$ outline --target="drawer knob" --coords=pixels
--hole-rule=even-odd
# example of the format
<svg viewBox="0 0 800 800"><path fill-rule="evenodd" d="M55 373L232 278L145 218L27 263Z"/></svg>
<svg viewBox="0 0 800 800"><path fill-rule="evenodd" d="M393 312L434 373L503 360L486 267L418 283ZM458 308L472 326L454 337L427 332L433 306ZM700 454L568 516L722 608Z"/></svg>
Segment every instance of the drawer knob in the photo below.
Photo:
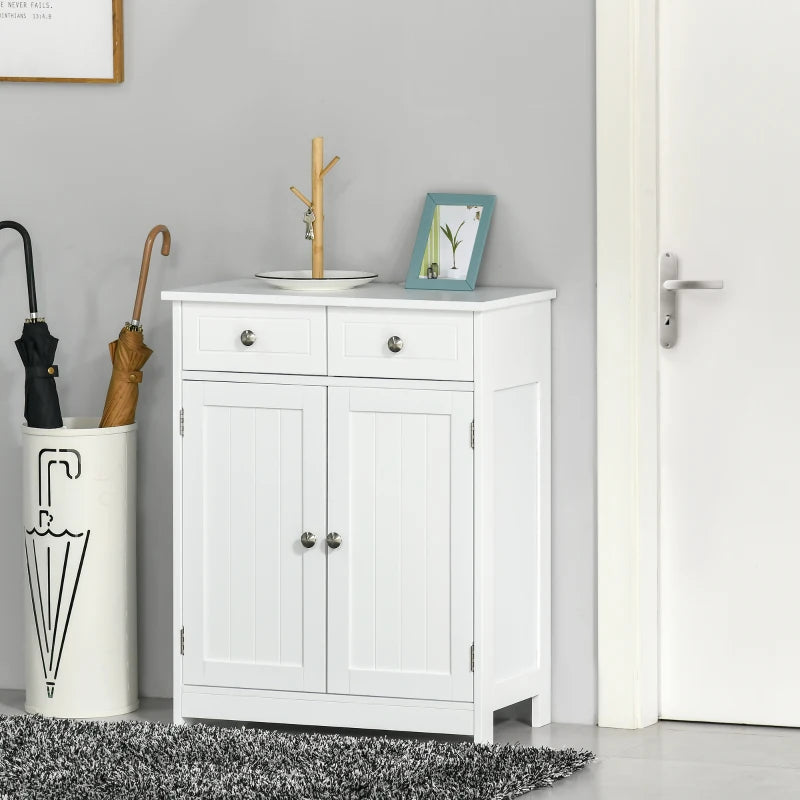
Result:
<svg viewBox="0 0 800 800"><path fill-rule="evenodd" d="M326 538L326 542L329 548L334 549L338 548L342 543L342 537L336 532L330 532Z"/></svg>
<svg viewBox="0 0 800 800"><path fill-rule="evenodd" d="M311 548L316 544L317 538L315 534L311 532L305 531L301 536L300 540L302 545L306 548Z"/></svg>
<svg viewBox="0 0 800 800"><path fill-rule="evenodd" d="M243 345L248 347L253 345L256 340L256 334L251 330L247 329L241 332L240 339Z"/></svg>
<svg viewBox="0 0 800 800"><path fill-rule="evenodd" d="M391 336L388 340L387 345L389 350L393 353L398 353L403 349L404 345L402 338L395 336Z"/></svg>

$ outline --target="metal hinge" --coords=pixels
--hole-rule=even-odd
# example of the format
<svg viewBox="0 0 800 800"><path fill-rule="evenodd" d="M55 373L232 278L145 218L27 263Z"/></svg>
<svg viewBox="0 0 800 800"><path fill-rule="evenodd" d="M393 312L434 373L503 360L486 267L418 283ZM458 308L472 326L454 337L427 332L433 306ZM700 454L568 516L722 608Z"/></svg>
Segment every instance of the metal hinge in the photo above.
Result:
<svg viewBox="0 0 800 800"><path fill-rule="evenodd" d="M470 649L470 671L473 672L475 671L475 647L473 642Z"/></svg>
<svg viewBox="0 0 800 800"><path fill-rule="evenodd" d="M184 655L185 648L184 627L181 627L180 632L180 655Z"/></svg>
<svg viewBox="0 0 800 800"><path fill-rule="evenodd" d="M185 409L181 408L179 414L179 433L182 438L184 435L184 410Z"/></svg>
<svg viewBox="0 0 800 800"><path fill-rule="evenodd" d="M471 448L474 449L475 447L475 424L474 419L471 423L470 434L470 440Z"/></svg>

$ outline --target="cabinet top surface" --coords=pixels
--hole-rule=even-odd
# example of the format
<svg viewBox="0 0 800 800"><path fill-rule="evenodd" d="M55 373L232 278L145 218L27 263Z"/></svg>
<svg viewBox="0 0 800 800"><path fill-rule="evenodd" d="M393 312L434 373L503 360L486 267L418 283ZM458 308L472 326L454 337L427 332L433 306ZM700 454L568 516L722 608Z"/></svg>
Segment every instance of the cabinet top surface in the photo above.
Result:
<svg viewBox="0 0 800 800"><path fill-rule="evenodd" d="M285 305L361 307L415 308L422 309L441 308L476 311L488 310L551 300L556 296L555 290L543 288L480 287L472 291L406 290L402 284L373 283L348 291L291 291L271 287L258 278L244 278L162 291L161 298L166 301L213 302Z"/></svg>

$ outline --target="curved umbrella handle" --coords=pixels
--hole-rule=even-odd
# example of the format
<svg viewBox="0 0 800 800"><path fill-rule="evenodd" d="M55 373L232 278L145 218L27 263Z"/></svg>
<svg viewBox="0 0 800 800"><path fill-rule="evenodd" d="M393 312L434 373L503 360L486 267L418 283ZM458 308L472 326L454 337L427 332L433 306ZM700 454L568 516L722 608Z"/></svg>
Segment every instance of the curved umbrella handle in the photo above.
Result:
<svg viewBox="0 0 800 800"><path fill-rule="evenodd" d="M159 233L163 234L163 238L161 254L165 256L170 254L171 238L169 230L165 225L157 225L150 232L147 237L145 244L136 297L131 320L131 324L135 326L139 325L145 290L149 269L151 256L154 242Z"/></svg>
<svg viewBox="0 0 800 800"><path fill-rule="evenodd" d="M33 266L32 247L30 236L26 228L19 223L9 220L0 222L0 229L8 228L16 230L21 234L23 241L26 269L29 304L29 310L32 318L38 314Z"/></svg>

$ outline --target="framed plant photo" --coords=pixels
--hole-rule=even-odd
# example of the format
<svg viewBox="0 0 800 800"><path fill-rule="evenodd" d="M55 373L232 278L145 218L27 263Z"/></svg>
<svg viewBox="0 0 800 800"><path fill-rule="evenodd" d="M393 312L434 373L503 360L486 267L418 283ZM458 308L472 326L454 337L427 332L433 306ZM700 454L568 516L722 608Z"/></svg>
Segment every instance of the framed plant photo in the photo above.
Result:
<svg viewBox="0 0 800 800"><path fill-rule="evenodd" d="M449 290L471 290L475 287L496 197L492 195L452 194L429 194L426 199L406 281L405 288Z"/></svg>
<svg viewBox="0 0 800 800"><path fill-rule="evenodd" d="M0 0L0 81L20 81L102 83L121 83L123 79L123 51L122 0Z"/></svg>

